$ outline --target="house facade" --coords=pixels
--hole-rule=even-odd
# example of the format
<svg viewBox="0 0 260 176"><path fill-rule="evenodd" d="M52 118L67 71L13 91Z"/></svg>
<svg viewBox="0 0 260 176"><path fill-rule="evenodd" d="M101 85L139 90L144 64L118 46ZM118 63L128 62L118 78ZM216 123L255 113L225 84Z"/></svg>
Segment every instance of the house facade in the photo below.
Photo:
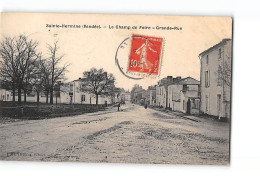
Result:
<svg viewBox="0 0 260 176"><path fill-rule="evenodd" d="M162 80L158 81L158 85L156 87L156 106L160 107L167 108L169 107L168 98L168 86L174 82L180 79L182 77L178 77L174 78L171 76L166 76L168 77L161 79Z"/></svg>
<svg viewBox="0 0 260 176"><path fill-rule="evenodd" d="M12 101L12 95L11 91L4 89L0 89L0 101Z"/></svg>
<svg viewBox="0 0 260 176"><path fill-rule="evenodd" d="M96 104L96 95L86 92L85 92L81 90L82 82L85 81L86 78L82 78L82 79L75 80L71 82L68 83L60 88L60 103L71 104ZM119 101L120 98L108 96L103 95L99 95L98 98L98 104L111 104L115 102Z"/></svg>
<svg viewBox="0 0 260 176"><path fill-rule="evenodd" d="M231 78L231 70L232 48L232 39L224 39L219 43L206 50L199 55L201 66L200 74L201 86L200 84L201 90L201 102L200 111L206 114L216 116L220 119L223 118L230 118L230 114Z"/></svg>
<svg viewBox="0 0 260 176"><path fill-rule="evenodd" d="M143 96L143 92L146 90L141 87L143 86L139 86L138 84L138 86L134 88L131 92L131 102L137 104L141 104L143 100L142 101Z"/></svg>
<svg viewBox="0 0 260 176"><path fill-rule="evenodd" d="M129 91L125 91L127 92L124 92L125 101L130 101L131 100L131 96Z"/></svg>
<svg viewBox="0 0 260 176"><path fill-rule="evenodd" d="M150 86L148 87L149 95L149 105L154 106L156 106L156 86Z"/></svg>
<svg viewBox="0 0 260 176"><path fill-rule="evenodd" d="M199 101L200 103L199 90L200 82L194 78L188 77L176 81L170 85L168 87L168 108L174 111L177 111L190 114L195 114L199 113Z"/></svg>
<svg viewBox="0 0 260 176"><path fill-rule="evenodd" d="M130 92L128 91L123 91L125 92L121 92L120 96L121 102L130 101L131 97Z"/></svg>
<svg viewBox="0 0 260 176"><path fill-rule="evenodd" d="M147 104L145 105L150 105L150 93L149 89L147 90L142 91L142 96L141 103L142 105Z"/></svg>

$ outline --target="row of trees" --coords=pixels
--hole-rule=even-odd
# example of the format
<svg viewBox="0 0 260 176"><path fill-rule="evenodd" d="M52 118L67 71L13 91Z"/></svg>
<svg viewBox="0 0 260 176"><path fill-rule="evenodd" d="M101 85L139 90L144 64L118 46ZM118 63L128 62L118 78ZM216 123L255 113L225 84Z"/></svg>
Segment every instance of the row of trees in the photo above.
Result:
<svg viewBox="0 0 260 176"><path fill-rule="evenodd" d="M12 89L13 98L13 102L15 102L15 98L16 92L18 97L18 103L20 104L22 101L22 90L24 95L24 102L26 102L26 97L29 92L33 91L37 93L37 102L39 103L40 92L44 92L46 96L46 102L47 104L50 96L49 104L53 104L54 89L57 84L65 79L65 73L69 65L67 64L61 65L63 55L58 55L59 48L57 40L51 45L47 43L47 57L44 58L41 52L38 52L39 42L31 39L24 35L20 35L13 37L5 37L2 41L0 45L0 58L1 56L0 65L1 67L0 74L2 85L3 86L9 89Z"/></svg>

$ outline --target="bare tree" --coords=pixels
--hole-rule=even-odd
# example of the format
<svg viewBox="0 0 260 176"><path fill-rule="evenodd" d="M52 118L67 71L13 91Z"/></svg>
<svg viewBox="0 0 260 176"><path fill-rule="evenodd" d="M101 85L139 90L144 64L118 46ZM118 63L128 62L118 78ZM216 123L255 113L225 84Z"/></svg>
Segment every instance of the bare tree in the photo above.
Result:
<svg viewBox="0 0 260 176"><path fill-rule="evenodd" d="M230 57L226 55L226 58L227 59L223 60L222 64L220 64L217 71L218 79L218 84L222 84L223 82L223 84L229 86L227 87L231 87L231 77L232 73L231 62L231 57Z"/></svg>
<svg viewBox="0 0 260 176"><path fill-rule="evenodd" d="M58 45L58 41L57 41L55 42L54 42L53 46L48 44L48 51L50 56L48 59L49 64L50 68L50 83L49 87L50 95L50 104L53 104L53 94L55 85L57 82L65 79L65 75L64 75L67 70L67 66L68 68L69 64L64 64L64 65L60 67L59 65L62 60L63 56L64 55L60 55L60 56L57 54L59 49Z"/></svg>
<svg viewBox="0 0 260 176"><path fill-rule="evenodd" d="M38 62L41 56L41 53L37 53L36 49L39 43L31 40L29 41L25 40L25 41L27 48L24 60L26 60L27 63L25 63L23 69L24 69L23 74L23 84L24 98L24 102L26 102L26 98L28 91L32 91L32 87L31 80L34 76L34 75L38 74L39 70L38 66L39 62Z"/></svg>
<svg viewBox="0 0 260 176"><path fill-rule="evenodd" d="M24 84L26 76L29 72L29 67L38 59L38 55L36 51L37 45L38 47L38 42L29 39L24 35L19 35L21 36L10 38L12 37L5 37L3 41L1 42L0 55L2 59L0 62L1 67L1 71L0 74L2 79L10 81L12 85L13 101L15 101L15 93L16 87L18 90L18 102L21 103L21 92L24 87Z"/></svg>
<svg viewBox="0 0 260 176"><path fill-rule="evenodd" d="M40 65L40 75L38 76L41 76L41 80L37 80L41 82L38 82L42 84L42 89L45 93L46 99L46 103L48 103L50 88L51 80L50 82L51 78L51 66L49 61L47 60L41 59L39 63Z"/></svg>
<svg viewBox="0 0 260 176"><path fill-rule="evenodd" d="M114 86L115 78L113 75L114 74L107 74L103 69L99 69L93 68L89 71L85 71L83 74L85 78L86 79L82 79L82 83L81 90L86 92L94 94L96 97L96 105L98 105L98 96L101 95L107 94L111 91Z"/></svg>
<svg viewBox="0 0 260 176"><path fill-rule="evenodd" d="M29 85L34 92L36 92L37 98L37 104L39 104L40 98L40 91L41 93L44 89L44 73L42 72L41 65L41 59L37 61L32 68L33 68L32 73L29 77L30 77L29 81Z"/></svg>
<svg viewBox="0 0 260 176"><path fill-rule="evenodd" d="M18 71L18 58L16 58L20 55L18 54L15 46L16 42L15 43L15 38L5 37L3 41L1 43L0 53L1 57L0 63L1 65L1 69L0 73L1 75L1 79L6 82L10 82L11 84L13 96L13 102L15 101L15 97L16 83Z"/></svg>

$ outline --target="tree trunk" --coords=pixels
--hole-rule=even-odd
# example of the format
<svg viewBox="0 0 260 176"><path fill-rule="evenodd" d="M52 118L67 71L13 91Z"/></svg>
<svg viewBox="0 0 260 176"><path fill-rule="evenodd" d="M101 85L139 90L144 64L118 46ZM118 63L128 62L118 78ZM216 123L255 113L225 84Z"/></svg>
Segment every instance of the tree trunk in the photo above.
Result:
<svg viewBox="0 0 260 176"><path fill-rule="evenodd" d="M49 91L46 91L46 105L48 102Z"/></svg>
<svg viewBox="0 0 260 176"><path fill-rule="evenodd" d="M26 103L27 100L26 99L27 97L26 92L27 94L26 89L24 89L24 102Z"/></svg>
<svg viewBox="0 0 260 176"><path fill-rule="evenodd" d="M53 104L53 86L51 86L50 91L50 104Z"/></svg>
<svg viewBox="0 0 260 176"><path fill-rule="evenodd" d="M15 102L15 83L13 81L12 86L12 90L13 96L12 100L14 104Z"/></svg>
<svg viewBox="0 0 260 176"><path fill-rule="evenodd" d="M21 86L19 82L18 89L18 104L21 104Z"/></svg>
<svg viewBox="0 0 260 176"><path fill-rule="evenodd" d="M37 91L37 105L39 105L39 100L40 98L39 91Z"/></svg>
<svg viewBox="0 0 260 176"><path fill-rule="evenodd" d="M98 94L96 94L96 105L98 108Z"/></svg>

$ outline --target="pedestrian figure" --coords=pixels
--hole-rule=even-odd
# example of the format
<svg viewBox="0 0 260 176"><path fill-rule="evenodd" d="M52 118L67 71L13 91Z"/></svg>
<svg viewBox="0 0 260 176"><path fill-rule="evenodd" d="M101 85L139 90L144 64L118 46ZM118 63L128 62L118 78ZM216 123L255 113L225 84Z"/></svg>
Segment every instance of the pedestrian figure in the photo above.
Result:
<svg viewBox="0 0 260 176"><path fill-rule="evenodd" d="M119 112L120 104L120 103L118 103L118 110Z"/></svg>

